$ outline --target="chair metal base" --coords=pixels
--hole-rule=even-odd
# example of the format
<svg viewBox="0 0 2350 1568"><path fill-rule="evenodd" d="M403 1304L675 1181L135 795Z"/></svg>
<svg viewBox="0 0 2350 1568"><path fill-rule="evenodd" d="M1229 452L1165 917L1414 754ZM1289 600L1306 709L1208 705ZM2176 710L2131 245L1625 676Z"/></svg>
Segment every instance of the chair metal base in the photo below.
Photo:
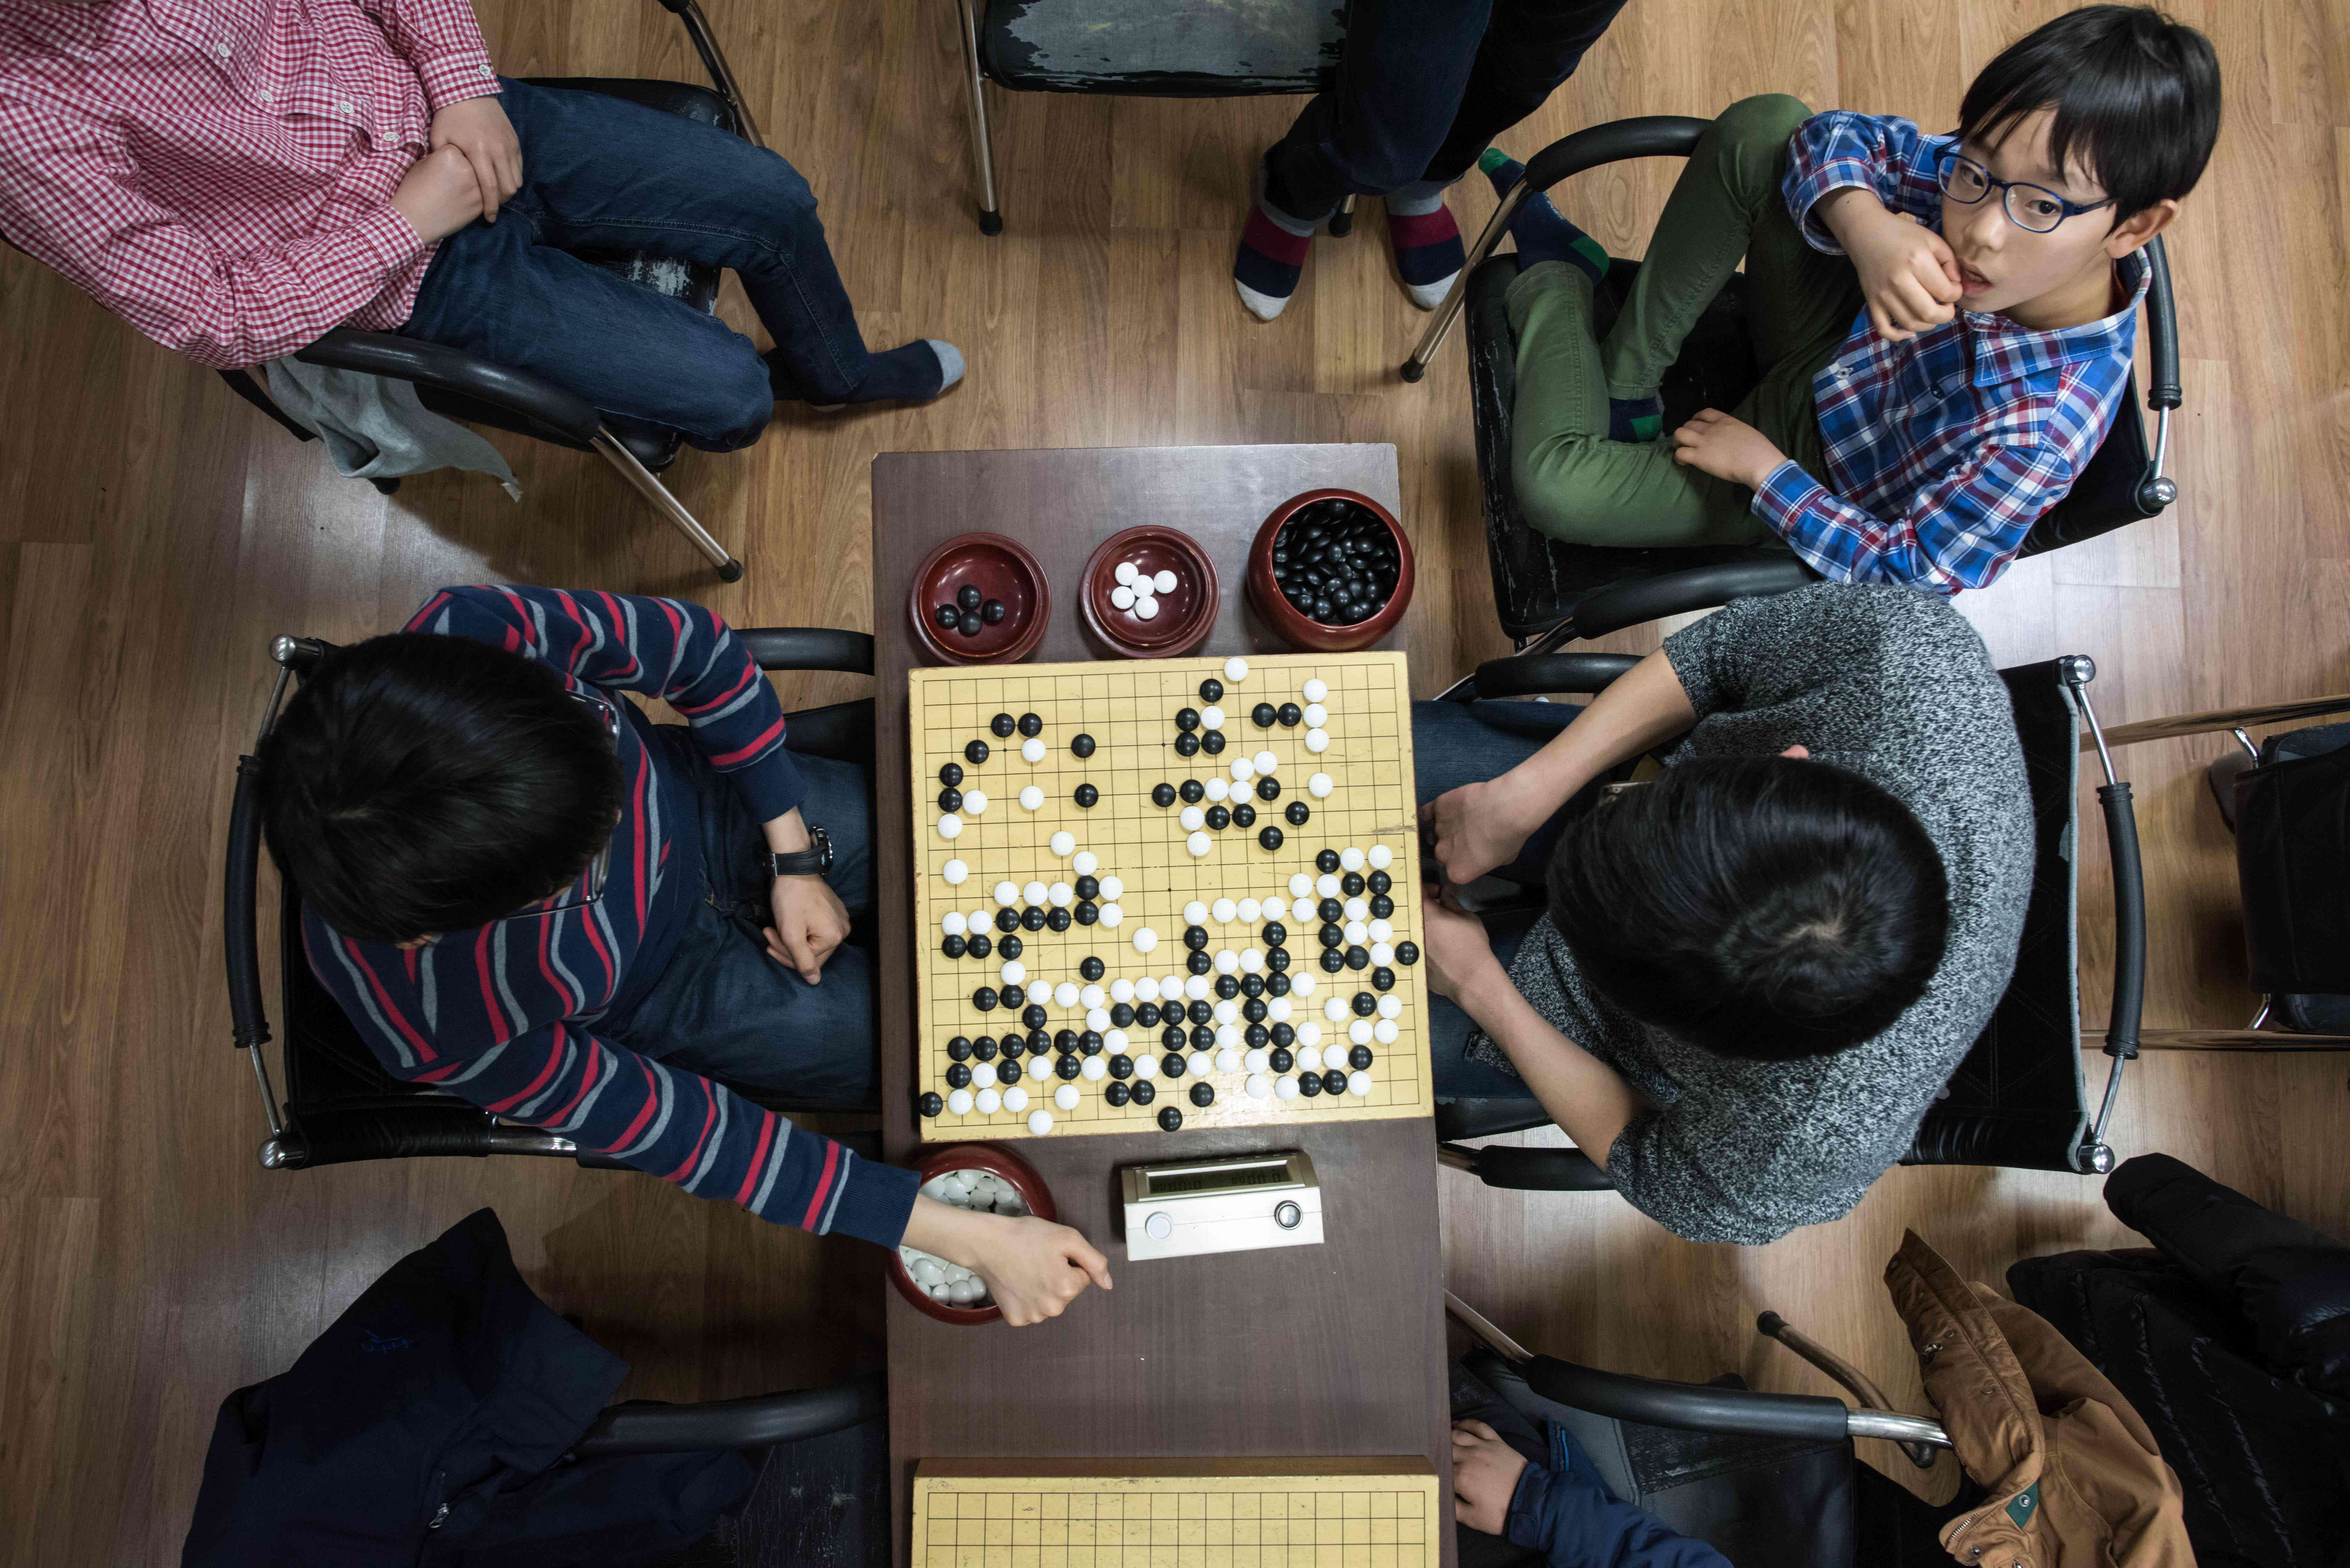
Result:
<svg viewBox="0 0 2350 1568"><path fill-rule="evenodd" d="M733 583L743 576L744 566L729 553L607 427L599 427L593 440L593 446L660 514L677 527L712 563L722 581Z"/></svg>

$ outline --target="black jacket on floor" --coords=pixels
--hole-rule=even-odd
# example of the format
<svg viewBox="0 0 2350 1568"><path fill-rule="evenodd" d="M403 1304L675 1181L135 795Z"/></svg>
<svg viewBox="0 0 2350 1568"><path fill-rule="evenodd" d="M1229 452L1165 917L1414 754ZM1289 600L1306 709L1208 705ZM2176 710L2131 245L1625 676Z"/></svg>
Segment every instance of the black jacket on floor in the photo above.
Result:
<svg viewBox="0 0 2350 1568"><path fill-rule="evenodd" d="M565 1455L619 1389L629 1368L548 1309L519 1277L495 1213L484 1208L397 1264L372 1285L283 1375L231 1394L220 1410L182 1558L183 1568L372 1568L376 1564L541 1568L590 1562L606 1568L650 1561L700 1538L751 1486L753 1466L736 1450L567 1461Z"/></svg>

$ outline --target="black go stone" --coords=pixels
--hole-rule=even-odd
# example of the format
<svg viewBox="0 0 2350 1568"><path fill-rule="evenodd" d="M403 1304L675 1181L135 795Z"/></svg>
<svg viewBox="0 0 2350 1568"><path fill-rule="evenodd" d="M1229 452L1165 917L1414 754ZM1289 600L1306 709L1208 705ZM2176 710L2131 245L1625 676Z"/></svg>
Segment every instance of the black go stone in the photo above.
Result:
<svg viewBox="0 0 2350 1568"><path fill-rule="evenodd" d="M1237 826L1244 829L1253 826L1257 816L1254 807L1244 802L1232 807L1232 820Z"/></svg>
<svg viewBox="0 0 2350 1568"><path fill-rule="evenodd" d="M1358 946L1352 946L1346 949L1345 962L1348 968L1358 971L1367 969L1369 965L1369 955L1367 950Z"/></svg>
<svg viewBox="0 0 2350 1568"><path fill-rule="evenodd" d="M1269 1034L1265 1026L1261 1023L1252 1023L1243 1031L1243 1038L1247 1046L1252 1049L1263 1047L1268 1044Z"/></svg>
<svg viewBox="0 0 2350 1568"><path fill-rule="evenodd" d="M1194 1025L1191 1033L1190 1043L1193 1049L1203 1052L1213 1048L1215 1033L1208 1024Z"/></svg>
<svg viewBox="0 0 2350 1568"><path fill-rule="evenodd" d="M1296 727L1303 720L1303 710L1295 702L1285 702L1279 707L1276 715L1277 721L1283 727Z"/></svg>
<svg viewBox="0 0 2350 1568"><path fill-rule="evenodd" d="M1000 1050L997 1039L989 1035L982 1035L972 1044L972 1057L982 1062L991 1062L996 1059ZM1003 1044L1011 1056L1017 1057L1023 1049L1019 1036L1007 1035Z"/></svg>
<svg viewBox="0 0 2350 1568"><path fill-rule="evenodd" d="M1398 963L1407 966L1414 965L1419 958L1419 950L1415 943L1407 940L1395 945L1395 959Z"/></svg>
<svg viewBox="0 0 2350 1568"><path fill-rule="evenodd" d="M1374 870L1367 878L1367 886L1374 894L1386 895L1391 892L1393 884L1391 877L1385 870Z"/></svg>
<svg viewBox="0 0 2350 1568"><path fill-rule="evenodd" d="M925 1117L936 1117L944 1111L944 1099L935 1091L924 1092L918 1102L918 1107L920 1115Z"/></svg>
<svg viewBox="0 0 2350 1568"><path fill-rule="evenodd" d="M1006 936L998 945L998 953L1001 958L1007 961L1019 958L1024 950L1024 944L1018 936Z"/></svg>
<svg viewBox="0 0 2350 1568"><path fill-rule="evenodd" d="M1317 1075L1311 1073L1301 1073L1298 1079L1298 1085L1302 1094L1308 1098L1317 1096L1323 1092L1322 1079Z"/></svg>
<svg viewBox="0 0 2350 1568"><path fill-rule="evenodd" d="M1344 1093L1347 1088L1347 1074L1340 1069L1333 1068L1324 1073L1322 1081L1325 1092L1335 1096Z"/></svg>
<svg viewBox="0 0 2350 1568"><path fill-rule="evenodd" d="M1162 1130L1172 1132L1180 1128L1183 1118L1180 1107L1170 1105L1161 1108L1158 1115L1158 1122Z"/></svg>
<svg viewBox="0 0 2350 1568"><path fill-rule="evenodd" d="M1258 839L1262 846L1268 851L1279 850L1284 840L1282 830L1277 826L1268 825L1259 831Z"/></svg>
<svg viewBox="0 0 2350 1568"><path fill-rule="evenodd" d="M1263 1023L1268 1015L1267 1006L1259 996L1252 995L1243 1003L1242 1015L1249 1023Z"/></svg>
<svg viewBox="0 0 2350 1568"><path fill-rule="evenodd" d="M1043 1055L1053 1044L1052 1040L1042 1028L1032 1030L1027 1038L1027 1048L1032 1054Z"/></svg>
<svg viewBox="0 0 2350 1568"><path fill-rule="evenodd" d="M1269 1054L1268 1065L1274 1074L1285 1074L1291 1070L1295 1062L1294 1054L1284 1046L1276 1045Z"/></svg>
<svg viewBox="0 0 2350 1568"><path fill-rule="evenodd" d="M1002 623L1008 614L1007 607L1000 600L990 599L983 602L980 614L983 623L991 626Z"/></svg>
<svg viewBox="0 0 2350 1568"><path fill-rule="evenodd" d="M1119 1081L1112 1081L1104 1088L1103 1095L1105 1101L1113 1107L1124 1107L1131 1098L1131 1092L1128 1085Z"/></svg>
<svg viewBox="0 0 2350 1568"><path fill-rule="evenodd" d="M1284 1022L1271 1026L1269 1033L1274 1046L1285 1051L1295 1044L1296 1038L1295 1026ZM1288 1066L1284 1064L1274 1070L1286 1072Z"/></svg>
<svg viewBox="0 0 2350 1568"><path fill-rule="evenodd" d="M1327 950L1343 946L1345 940L1344 929L1334 922L1321 927L1318 935L1321 945Z"/></svg>
<svg viewBox="0 0 2350 1568"><path fill-rule="evenodd" d="M1074 909L1074 917L1078 925L1092 926L1097 921L1099 915L1098 908L1092 901L1080 901Z"/></svg>
<svg viewBox="0 0 2350 1568"><path fill-rule="evenodd" d="M1211 1021L1213 1012L1211 1004L1203 999L1191 1002L1186 1014L1194 1025L1206 1025Z"/></svg>
<svg viewBox="0 0 2350 1568"><path fill-rule="evenodd" d="M1106 972L1104 961L1097 956L1088 955L1079 963L1079 972L1087 981L1098 981Z"/></svg>
<svg viewBox="0 0 2350 1568"><path fill-rule="evenodd" d="M1338 852L1331 848L1326 847L1317 853L1315 863L1318 871L1326 874L1337 872L1340 867L1340 859Z"/></svg>
<svg viewBox="0 0 2350 1568"><path fill-rule="evenodd" d="M1351 1006L1354 1012L1359 1016L1369 1017L1377 1012L1377 997L1370 992L1361 992L1355 994L1351 1000Z"/></svg>
<svg viewBox="0 0 2350 1568"><path fill-rule="evenodd" d="M1341 893L1348 898L1363 895L1366 886L1363 878L1358 873L1347 872L1341 877Z"/></svg>
<svg viewBox="0 0 2350 1568"><path fill-rule="evenodd" d="M1096 749L1096 742L1093 737L1088 734L1081 732L1074 736L1070 743L1070 752L1081 760L1092 756Z"/></svg>
<svg viewBox="0 0 2350 1568"><path fill-rule="evenodd" d="M1209 806L1204 815L1205 825L1211 830L1221 832L1231 825L1232 814L1224 805L1219 804Z"/></svg>
<svg viewBox="0 0 2350 1568"><path fill-rule="evenodd" d="M1276 778L1269 774L1260 778L1256 783L1255 791L1259 798L1267 802L1271 802L1278 798L1281 793L1281 787Z"/></svg>
<svg viewBox="0 0 2350 1568"><path fill-rule="evenodd" d="M1290 988L1290 982L1284 971L1289 967L1291 961L1290 955L1285 948L1274 948L1266 954L1266 963L1269 970L1274 971L1274 978L1267 981L1267 989L1273 995L1284 995Z"/></svg>
<svg viewBox="0 0 2350 1568"><path fill-rule="evenodd" d="M1158 1003L1144 1002L1135 1008L1135 1022L1143 1029L1155 1029L1159 1025L1160 1012Z"/></svg>
<svg viewBox="0 0 2350 1568"><path fill-rule="evenodd" d="M1370 977L1373 985L1380 992L1390 990L1394 985L1396 978L1392 968L1379 967L1373 970Z"/></svg>
<svg viewBox="0 0 2350 1568"><path fill-rule="evenodd" d="M961 765L952 762L948 762L942 765L939 771L939 776L942 785L955 786L961 784L964 776L963 770Z"/></svg>
<svg viewBox="0 0 2350 1568"><path fill-rule="evenodd" d="M951 603L941 603L933 610L934 622L942 629L953 630L958 627L961 618L958 608Z"/></svg>
<svg viewBox="0 0 2350 1568"><path fill-rule="evenodd" d="M1033 738L1040 735L1045 723L1040 716L1033 712L1023 713L1016 723L1019 732L1024 737Z"/></svg>
<svg viewBox="0 0 2350 1568"><path fill-rule="evenodd" d="M976 612L965 612L959 618L957 629L962 636L970 638L978 637L983 627L982 617Z"/></svg>
<svg viewBox="0 0 2350 1568"><path fill-rule="evenodd" d="M953 1063L946 1069L945 1079L951 1088L967 1088L972 1080L972 1073L969 1065L960 1063Z"/></svg>
<svg viewBox="0 0 2350 1568"><path fill-rule="evenodd" d="M1326 949L1322 951L1319 960L1320 966L1326 972L1336 973L1345 967L1345 958L1337 949Z"/></svg>
<svg viewBox="0 0 2350 1568"><path fill-rule="evenodd" d="M1188 732L1180 732L1174 738L1173 748L1179 755L1187 758L1198 753L1201 749L1201 743L1198 735Z"/></svg>
<svg viewBox="0 0 2350 1568"><path fill-rule="evenodd" d="M961 609L974 611L980 609L984 599L982 591L976 585L965 583L957 591L956 602Z"/></svg>
<svg viewBox="0 0 2350 1568"><path fill-rule="evenodd" d="M1311 811L1305 799L1295 799L1288 805L1284 815L1293 826L1304 826L1310 818Z"/></svg>
<svg viewBox="0 0 2350 1568"><path fill-rule="evenodd" d="M1007 1085L1017 1083L1023 1075L1023 1069L1014 1060L1006 1059L997 1064L995 1071L999 1083Z"/></svg>
<svg viewBox="0 0 2350 1568"><path fill-rule="evenodd" d="M1225 690L1221 681L1211 677L1202 680L1199 689L1199 693L1201 701L1211 704L1221 701Z"/></svg>
<svg viewBox="0 0 2350 1568"><path fill-rule="evenodd" d="M1055 932L1066 932L1072 923L1072 919L1068 910L1055 907L1046 915L1045 923L1049 929Z"/></svg>
<svg viewBox="0 0 2350 1568"><path fill-rule="evenodd" d="M1022 917L1022 910L1007 907L999 909L995 917L995 925L999 930L1008 933L1019 929Z"/></svg>
<svg viewBox="0 0 2350 1568"><path fill-rule="evenodd" d="M1171 784L1162 782L1152 788L1151 797L1155 805L1162 808L1172 806L1178 798L1178 792Z"/></svg>
<svg viewBox="0 0 2350 1568"><path fill-rule="evenodd" d="M1176 1015L1168 1013L1169 1023L1160 1036L1160 1044L1168 1050L1180 1050L1186 1044L1187 1034L1181 1024L1174 1020Z"/></svg>
<svg viewBox="0 0 2350 1568"><path fill-rule="evenodd" d="M1347 1055L1348 1065L1357 1070L1367 1070L1373 1064L1374 1054L1367 1045L1355 1045Z"/></svg>
<svg viewBox="0 0 2350 1568"><path fill-rule="evenodd" d="M1104 1037L1098 1033L1088 1029L1078 1035L1076 1043L1078 1053L1086 1056L1099 1054L1104 1049ZM1067 1054L1064 1053L1062 1060L1075 1061ZM1073 1075L1065 1073L1065 1076Z"/></svg>
<svg viewBox="0 0 2350 1568"><path fill-rule="evenodd" d="M1212 1104L1215 1097L1214 1086L1204 1081L1194 1083L1188 1096L1195 1106L1205 1107ZM1162 1113L1162 1122L1166 1113ZM1171 1106L1169 1110L1175 1109Z"/></svg>
<svg viewBox="0 0 2350 1568"><path fill-rule="evenodd" d="M1206 975L1212 967L1212 962L1204 951L1197 951L1190 954L1186 961L1186 969L1189 973L1196 975Z"/></svg>
<svg viewBox="0 0 2350 1568"><path fill-rule="evenodd" d="M983 1012L993 1011L998 1004L999 997L993 987L982 986L975 991L972 997L973 1005Z"/></svg>
<svg viewBox="0 0 2350 1568"><path fill-rule="evenodd" d="M990 939L984 934L977 934L966 939L966 953L973 959L984 960L989 956L993 945Z"/></svg>
<svg viewBox="0 0 2350 1568"><path fill-rule="evenodd" d="M1136 1009L1130 1004L1120 1002L1113 1004L1109 1011L1110 1021L1114 1028L1124 1029L1134 1023L1137 1016Z"/></svg>
<svg viewBox="0 0 2350 1568"><path fill-rule="evenodd" d="M1231 1001L1239 995L1240 986L1236 977L1229 974L1219 975L1214 984L1215 994L1222 1000Z"/></svg>
<svg viewBox="0 0 2350 1568"><path fill-rule="evenodd" d="M974 739L964 747L964 754L967 761L975 765L985 763L990 755L990 749L984 741Z"/></svg>
<svg viewBox="0 0 2350 1568"><path fill-rule="evenodd" d="M1035 931L1045 928L1048 920L1048 912L1044 907L1031 906L1023 910L1020 917L1020 924L1028 930Z"/></svg>
<svg viewBox="0 0 2350 1568"><path fill-rule="evenodd" d="M1261 998L1264 992L1265 985L1263 977L1253 973L1244 973L1240 980L1240 988L1243 995L1251 999Z"/></svg>
<svg viewBox="0 0 2350 1568"><path fill-rule="evenodd" d="M1204 784L1196 778L1185 779L1179 792L1181 799L1187 804L1197 804L1202 800L1205 794Z"/></svg>
<svg viewBox="0 0 2350 1568"><path fill-rule="evenodd" d="M1185 947L1193 951L1202 951L1209 946L1211 940L1209 932L1201 926L1191 926L1186 928L1183 938Z"/></svg>
<svg viewBox="0 0 2350 1568"><path fill-rule="evenodd" d="M1111 1056L1108 1062L1107 1070L1112 1079L1122 1080L1131 1075L1133 1069L1131 1058L1124 1054Z"/></svg>
<svg viewBox="0 0 2350 1568"><path fill-rule="evenodd" d="M1075 1080L1082 1071L1079 1058L1066 1054L1056 1057L1055 1064L1055 1075L1064 1080Z"/></svg>
<svg viewBox="0 0 2350 1568"><path fill-rule="evenodd" d="M941 950L944 955L951 960L958 960L963 957L966 947L966 939L960 935L948 935L942 940Z"/></svg>
<svg viewBox="0 0 2350 1568"><path fill-rule="evenodd" d="M1047 1012L1042 1004L1031 1004L1022 1013L1022 1023L1032 1031L1040 1030L1048 1021Z"/></svg>
<svg viewBox="0 0 2350 1568"><path fill-rule="evenodd" d="M1156 1093L1154 1085L1149 1079L1135 1081L1129 1091L1133 1104L1146 1106L1152 1103Z"/></svg>
<svg viewBox="0 0 2350 1568"><path fill-rule="evenodd" d="M990 731L999 738L1009 738L1016 732L1016 722L1013 715L1007 712L998 712L990 722Z"/></svg>
<svg viewBox="0 0 2350 1568"><path fill-rule="evenodd" d="M967 1037L958 1035L948 1040L945 1049L952 1061L964 1061L970 1059L973 1053L973 1043Z"/></svg>
<svg viewBox="0 0 2350 1568"><path fill-rule="evenodd" d="M1197 731L1201 722L1201 715L1197 710L1187 707L1178 711L1175 721L1179 732L1189 732Z"/></svg>
<svg viewBox="0 0 2350 1568"><path fill-rule="evenodd" d="M1225 748L1226 742L1223 732L1220 731L1208 731L1200 742L1201 750L1211 755L1221 753Z"/></svg>
<svg viewBox="0 0 2350 1568"><path fill-rule="evenodd" d="M1335 898L1325 898L1317 907L1317 915L1326 924L1338 922L1343 917L1343 906Z"/></svg>
<svg viewBox="0 0 2350 1568"><path fill-rule="evenodd" d="M1079 877L1074 885L1073 890L1078 898L1087 899L1096 898L1100 891L1097 877L1088 875Z"/></svg>
<svg viewBox="0 0 2350 1568"><path fill-rule="evenodd" d="M1073 798L1079 807L1089 809L1097 804L1099 798L1097 787L1089 783L1081 783L1074 791Z"/></svg>
<svg viewBox="0 0 2350 1568"><path fill-rule="evenodd" d="M1251 715L1253 722L1260 729L1269 729L1275 723L1276 711L1274 705L1268 702L1260 702L1253 707Z"/></svg>
<svg viewBox="0 0 2350 1568"><path fill-rule="evenodd" d="M1050 1047L1063 1054L1076 1049L1078 1036L1075 1031L1064 1027L1055 1033L1049 1043Z"/></svg>
<svg viewBox="0 0 2350 1568"><path fill-rule="evenodd" d="M1162 1075L1170 1079L1179 1078L1184 1075L1187 1065L1186 1058L1180 1053L1170 1051L1162 1057L1160 1064Z"/></svg>
<svg viewBox="0 0 2350 1568"><path fill-rule="evenodd" d="M1022 985L1008 983L1002 987L999 996L1000 1002L1008 1010L1022 1007L1025 1001L1025 991Z"/></svg>
<svg viewBox="0 0 2350 1568"><path fill-rule="evenodd" d="M1375 894L1370 900L1369 907L1373 918L1384 919L1391 918L1395 908L1393 898L1384 894Z"/></svg>

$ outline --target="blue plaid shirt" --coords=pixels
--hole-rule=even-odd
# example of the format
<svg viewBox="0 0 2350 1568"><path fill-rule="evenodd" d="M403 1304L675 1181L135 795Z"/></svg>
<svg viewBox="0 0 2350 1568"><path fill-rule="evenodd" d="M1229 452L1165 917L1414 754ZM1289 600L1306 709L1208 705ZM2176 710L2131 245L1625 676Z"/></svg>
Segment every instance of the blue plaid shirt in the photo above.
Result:
<svg viewBox="0 0 2350 1568"><path fill-rule="evenodd" d="M2132 362L2137 305L2147 288L2148 269L2135 253L2120 265L2128 303L2110 317L2065 330L2029 331L2000 315L1960 311L1950 322L1898 343L1877 338L1864 307L1837 354L1813 380L1831 489L1786 461L1758 489L1752 506L1807 563L1830 579L1913 585L1948 595L1990 584L2004 571L2036 520L2065 494L2097 449L2119 409ZM1935 158L1956 136L1926 136L1908 119L1835 111L1813 117L1794 135L1783 196L1811 245L1834 254L1841 249L1811 211L1830 192L1853 185L1872 191L1886 206L1939 230L1940 200Z"/></svg>

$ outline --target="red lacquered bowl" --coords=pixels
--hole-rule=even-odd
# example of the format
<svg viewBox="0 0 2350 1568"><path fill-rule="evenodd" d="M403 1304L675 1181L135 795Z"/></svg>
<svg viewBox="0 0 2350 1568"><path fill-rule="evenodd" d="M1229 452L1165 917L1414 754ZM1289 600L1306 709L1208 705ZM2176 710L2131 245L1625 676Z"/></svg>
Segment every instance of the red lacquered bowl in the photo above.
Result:
<svg viewBox="0 0 2350 1568"><path fill-rule="evenodd" d="M961 1170L985 1170L1010 1183L1020 1195L1030 1213L1049 1221L1058 1220L1051 1192L1035 1168L1009 1148L991 1143L957 1143L936 1147L913 1167L924 1185L940 1175ZM958 1307L938 1302L912 1280L898 1250L890 1249L887 1268L893 1285L917 1310L940 1322L967 1327L998 1320L1001 1309L992 1303L983 1307Z"/></svg>
<svg viewBox="0 0 2350 1568"><path fill-rule="evenodd" d="M1127 529L1105 540L1087 561L1077 594L1083 622L1097 639L1127 658L1177 658L1197 649L1213 628L1220 606L1220 587L1211 556L1190 536L1171 528L1147 525ZM1109 596L1118 586L1115 571L1120 562L1133 562L1140 572L1173 571L1178 580L1176 588L1159 596L1159 615L1148 622L1115 607Z"/></svg>
<svg viewBox="0 0 2350 1568"><path fill-rule="evenodd" d="M1345 489L1325 488L1300 493L1277 506L1258 531L1250 552L1245 578L1249 599L1263 620L1291 647L1312 651L1347 651L1366 648L1378 641L1395 628L1408 608L1415 583L1414 554L1409 537L1392 514L1369 496ZM1397 545L1399 558L1395 589L1378 613L1354 625L1336 626L1316 622L1295 609L1282 594L1273 574L1274 544L1284 525L1299 511L1316 502L1342 499L1382 521Z"/></svg>
<svg viewBox="0 0 2350 1568"><path fill-rule="evenodd" d="M1033 653L1044 636L1050 616L1050 596L1045 573L1029 551L1012 538L992 533L969 533L949 539L931 551L913 575L909 601L910 615L920 640L934 659L949 664L1014 662ZM972 638L943 630L931 618L939 604L951 603L965 584L979 587L983 599L1000 599L1006 607L1005 618Z"/></svg>

